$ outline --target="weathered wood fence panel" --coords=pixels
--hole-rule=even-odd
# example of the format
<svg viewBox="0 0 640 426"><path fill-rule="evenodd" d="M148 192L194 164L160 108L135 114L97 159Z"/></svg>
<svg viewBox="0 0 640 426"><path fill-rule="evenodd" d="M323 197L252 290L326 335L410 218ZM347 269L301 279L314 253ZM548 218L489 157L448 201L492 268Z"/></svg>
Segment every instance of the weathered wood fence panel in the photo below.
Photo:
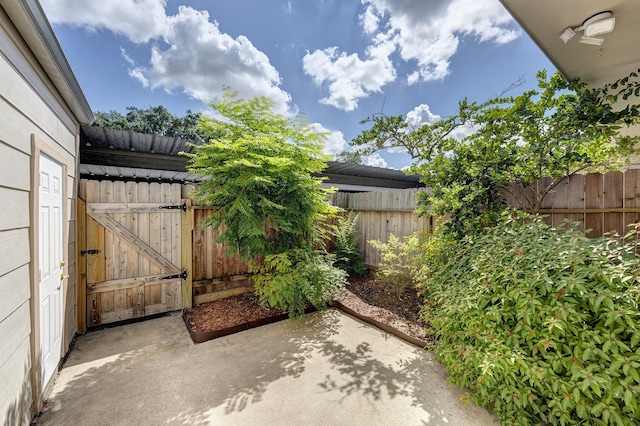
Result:
<svg viewBox="0 0 640 426"><path fill-rule="evenodd" d="M182 305L181 280L182 213L181 184L120 182L81 180L79 197L86 201L86 223L82 229L86 233L78 238L84 238L85 253L81 253L83 282L86 278L86 326L92 326L181 309Z"/></svg>
<svg viewBox="0 0 640 426"><path fill-rule="evenodd" d="M559 184L544 200L541 211L548 223L557 226L568 220L579 223L579 230L589 230L588 237L599 237L608 232L617 232L622 235L630 230L630 225L640 222L640 169L633 169L623 172L594 173L583 175L575 175ZM425 189L396 190L362 193L338 193L331 195L333 204L360 214L359 225L359 248L363 251L366 263L375 266L379 265L379 254L367 242L373 239L387 241L390 234L405 236L422 229L434 229L435 218L419 217L415 214L417 192ZM507 203L512 206L520 207L526 210L529 206L523 206L512 196L507 195Z"/></svg>
<svg viewBox="0 0 640 426"><path fill-rule="evenodd" d="M252 290L249 265L237 256L230 257L226 256L228 248L226 244L216 243L216 240L224 228L216 230L212 227L206 227L202 224L212 213L211 209L204 207L194 207L194 217L195 229L193 235L193 297L196 304L244 293Z"/></svg>
<svg viewBox="0 0 640 426"><path fill-rule="evenodd" d="M556 227L566 220L578 222L580 229L590 231L586 234L590 237L599 237L608 232L616 232L623 235L630 230L629 225L640 222L640 169L633 169L623 172L594 173L585 175L575 175L559 184L543 201L541 213L547 216L544 220ZM528 206L523 206L513 197L507 195L507 201L509 205L520 207L526 210Z"/></svg>
<svg viewBox="0 0 640 426"><path fill-rule="evenodd" d="M391 234L400 237L407 236L418 230L433 228L433 218L425 217L418 217L415 212L417 192L426 189L399 189L397 190L357 193L336 193L332 195L332 204L359 214L358 231L359 237L358 248L363 252L365 263L372 266L378 266L380 262L380 254L369 244L369 240L378 240L386 242Z"/></svg>
<svg viewBox="0 0 640 426"><path fill-rule="evenodd" d="M186 189L177 184L81 181L80 198L86 201L86 222L78 229L87 236L79 245L86 250L101 249L100 255L83 256L81 275L86 283L86 293L79 292L79 297L87 297L78 307L85 308L87 326L174 309L246 292L252 289L250 267L237 256L226 257L227 246L215 242L220 230L202 226L202 222L211 215L212 209L191 205ZM640 222L640 169L623 172L574 176L562 183L545 199L541 210L550 224L559 225L566 219L579 222L582 229L590 229L589 236L596 237L610 231L627 232L630 224ZM359 248L363 251L366 263L373 266L381 264L379 254L368 244L370 240L388 241L389 235L406 236L416 231L434 229L435 218L416 216L416 193L426 188L359 193L337 193L332 195L332 204L359 213ZM158 280L170 269L188 270L188 280ZM157 207L185 202L187 213L178 210L162 210ZM508 196L508 204L518 206L518 201Z"/></svg>

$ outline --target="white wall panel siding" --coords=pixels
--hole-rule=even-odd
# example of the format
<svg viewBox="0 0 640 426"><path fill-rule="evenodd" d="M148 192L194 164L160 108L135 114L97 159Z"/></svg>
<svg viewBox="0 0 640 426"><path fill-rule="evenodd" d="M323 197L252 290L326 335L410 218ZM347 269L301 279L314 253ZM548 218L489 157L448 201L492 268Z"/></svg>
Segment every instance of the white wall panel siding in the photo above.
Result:
<svg viewBox="0 0 640 426"><path fill-rule="evenodd" d="M42 387L47 384L31 381L33 371L40 371L39 340L41 326L38 311L33 312L30 306L37 305L39 288L38 253L38 181L36 168L40 163L39 155L43 154L64 165L64 241L67 245L63 250L67 279L64 284L65 315L63 353L67 352L69 343L76 331L76 273L67 269L77 266L75 200L77 187L79 124L90 124L93 117L90 108L53 34L36 2L21 0L0 0L0 199L6 210L0 217L0 344L0 424L29 424L33 414L32 409L42 409Z"/></svg>
<svg viewBox="0 0 640 426"><path fill-rule="evenodd" d="M0 217L0 231L5 230L21 228L25 228L29 226L30 220L29 197L29 192L20 190L16 190L5 188L0 185L0 200L4 209ZM0 174L3 174L2 170L0 170Z"/></svg>
<svg viewBox="0 0 640 426"><path fill-rule="evenodd" d="M4 364L0 366L0 398L0 420L4 420L2 424L9 425L29 425L31 420L32 390L30 379L31 364L30 345L30 339L28 338L21 342L15 349L9 358Z"/></svg>
<svg viewBox="0 0 640 426"><path fill-rule="evenodd" d="M0 57L0 81L2 81L2 96L6 102L12 106L16 111L20 111L27 119L33 123L37 123L40 128L47 131L50 136L55 138L58 131L59 120L56 116L41 99L15 70L8 62ZM68 144L68 139L61 142ZM73 152L73 147L67 147ZM33 124L29 127L33 128Z"/></svg>
<svg viewBox="0 0 640 426"><path fill-rule="evenodd" d="M21 305L0 323L0 337L3 343L0 347L0 365L4 365L18 346L26 339L28 340L30 333L30 312L29 303L26 302Z"/></svg>
<svg viewBox="0 0 640 426"><path fill-rule="evenodd" d="M30 261L30 246L29 233L27 228L5 231L0 231L0 276L1 276L26 264Z"/></svg>
<svg viewBox="0 0 640 426"><path fill-rule="evenodd" d="M3 187L19 189L25 191L30 191L30 181L31 177L30 170L30 156L25 153L11 147L0 142L0 150L3 154L0 158L0 186Z"/></svg>
<svg viewBox="0 0 640 426"><path fill-rule="evenodd" d="M23 304L28 302L30 293L29 278L30 280L28 264L23 266L4 275L0 276L0 321L4 321L15 309Z"/></svg>
<svg viewBox="0 0 640 426"><path fill-rule="evenodd" d="M34 129L33 123L16 111L14 107L7 103L0 93L0 141L28 155L31 154L31 135ZM3 153L9 150L6 146L0 148ZM0 64L4 60L0 55Z"/></svg>
<svg viewBox="0 0 640 426"><path fill-rule="evenodd" d="M69 113L68 107L62 103L60 95L56 93L51 82L42 68L33 56L31 51L19 34L15 34L14 28L0 7L0 32L4 32L0 38L0 52L5 60L1 62L11 66L9 73L17 77L6 82L21 83L17 86L3 85L3 96L9 99L25 90L25 86L30 95L25 96L25 100L14 104L19 110L35 114L39 113L50 114L55 111L59 121L66 127L67 131L73 132L75 127L74 120ZM44 121L38 116L26 114L27 117L34 117L36 122ZM40 101L32 102L33 96L37 96ZM0 75L3 75L2 68L0 65ZM56 131L51 135L56 138ZM31 108L26 106L31 104Z"/></svg>

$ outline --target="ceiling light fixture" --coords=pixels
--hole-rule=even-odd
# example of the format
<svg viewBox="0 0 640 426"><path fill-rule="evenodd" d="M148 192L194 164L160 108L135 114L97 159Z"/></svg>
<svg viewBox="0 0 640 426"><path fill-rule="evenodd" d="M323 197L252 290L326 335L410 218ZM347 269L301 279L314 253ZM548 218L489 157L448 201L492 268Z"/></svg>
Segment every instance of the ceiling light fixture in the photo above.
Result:
<svg viewBox="0 0 640 426"><path fill-rule="evenodd" d="M612 17L612 13L609 11L599 13L586 20L583 24L584 32L584 37L591 37L600 35L610 33L612 32L615 26L615 18Z"/></svg>
<svg viewBox="0 0 640 426"><path fill-rule="evenodd" d="M604 11L596 14L586 19L581 26L574 28L566 28L560 36L560 39L566 44L574 38L577 32L583 31L584 35L579 40L580 43L595 45L602 45L605 39L598 36L612 32L615 26L615 19L612 15L612 11Z"/></svg>

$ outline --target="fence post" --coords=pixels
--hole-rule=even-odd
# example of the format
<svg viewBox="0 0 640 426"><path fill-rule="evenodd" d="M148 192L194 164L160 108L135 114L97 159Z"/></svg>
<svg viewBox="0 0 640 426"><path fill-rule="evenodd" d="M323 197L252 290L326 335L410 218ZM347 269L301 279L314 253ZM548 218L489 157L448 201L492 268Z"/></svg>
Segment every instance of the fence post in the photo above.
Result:
<svg viewBox="0 0 640 426"><path fill-rule="evenodd" d="M187 273L186 279L183 280L182 285L182 306L183 310L190 309L193 305L193 274L193 243L194 217L194 212L191 199L183 199L182 201L186 207L186 211L182 214L182 230L181 243L182 269L186 271Z"/></svg>
<svg viewBox="0 0 640 426"><path fill-rule="evenodd" d="M76 264L77 268L77 306L77 332L83 335L87 329L87 311L86 307L87 303L86 290L87 280L86 257L82 257L82 253L86 248L86 205L84 201L77 197L77 232L76 236L77 246Z"/></svg>

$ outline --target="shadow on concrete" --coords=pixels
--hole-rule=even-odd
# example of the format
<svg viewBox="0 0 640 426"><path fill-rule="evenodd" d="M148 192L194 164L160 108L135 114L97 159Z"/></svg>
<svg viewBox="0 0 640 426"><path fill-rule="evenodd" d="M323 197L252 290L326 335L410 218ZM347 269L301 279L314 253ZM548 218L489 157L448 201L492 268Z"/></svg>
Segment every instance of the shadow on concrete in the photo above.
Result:
<svg viewBox="0 0 640 426"><path fill-rule="evenodd" d="M177 316L152 320L167 322L160 327L163 332L151 335L144 330L158 325L150 321L104 330L80 336L60 375L37 423L45 425L54 424L88 424L99 420L101 424L154 424L153 418L158 418L158 423L193 425L209 424L205 413L213 407L222 407L227 414L244 410L250 405L259 403L270 384L285 377L301 375L305 370L305 361L310 350L337 332L337 322L328 320L314 321L304 318L288 327L277 327L280 323L239 333L196 345L192 343L181 319Z"/></svg>
<svg viewBox="0 0 640 426"><path fill-rule="evenodd" d="M421 423L430 425L450 423L447 417L452 411L452 405L459 403L464 391L447 385L447 374L439 363L435 362L433 356L424 349L414 347L399 354L392 353L385 356L380 347L373 347L367 340L350 347L330 339L322 341L320 352L329 362L331 370L319 386L327 392L341 394L343 400L355 395L367 398L372 405L382 400L394 399L400 397L408 399L413 407L418 407L424 412L425 418ZM380 330L380 337L384 340L393 340L398 339ZM470 407L488 420L488 413L476 407ZM457 424L475 424L472 417L465 419L468 423L461 421ZM480 419L477 424L483 424L484 419Z"/></svg>
<svg viewBox="0 0 640 426"><path fill-rule="evenodd" d="M233 424L341 424L362 407L394 416L399 412L410 411L412 424L492 424L487 412L473 411L468 415L459 408L462 391L447 386L444 371L427 353L333 309L306 316L298 321L285 321L194 345L178 315L101 331L80 337L60 374L38 423L45 425L89 424L114 425L133 424L137 425L160 424L185 425ZM410 424L398 417L395 423L373 416L381 424ZM451 417L452 402L457 417ZM364 411L359 419L370 419ZM484 417L478 422L477 413Z"/></svg>

